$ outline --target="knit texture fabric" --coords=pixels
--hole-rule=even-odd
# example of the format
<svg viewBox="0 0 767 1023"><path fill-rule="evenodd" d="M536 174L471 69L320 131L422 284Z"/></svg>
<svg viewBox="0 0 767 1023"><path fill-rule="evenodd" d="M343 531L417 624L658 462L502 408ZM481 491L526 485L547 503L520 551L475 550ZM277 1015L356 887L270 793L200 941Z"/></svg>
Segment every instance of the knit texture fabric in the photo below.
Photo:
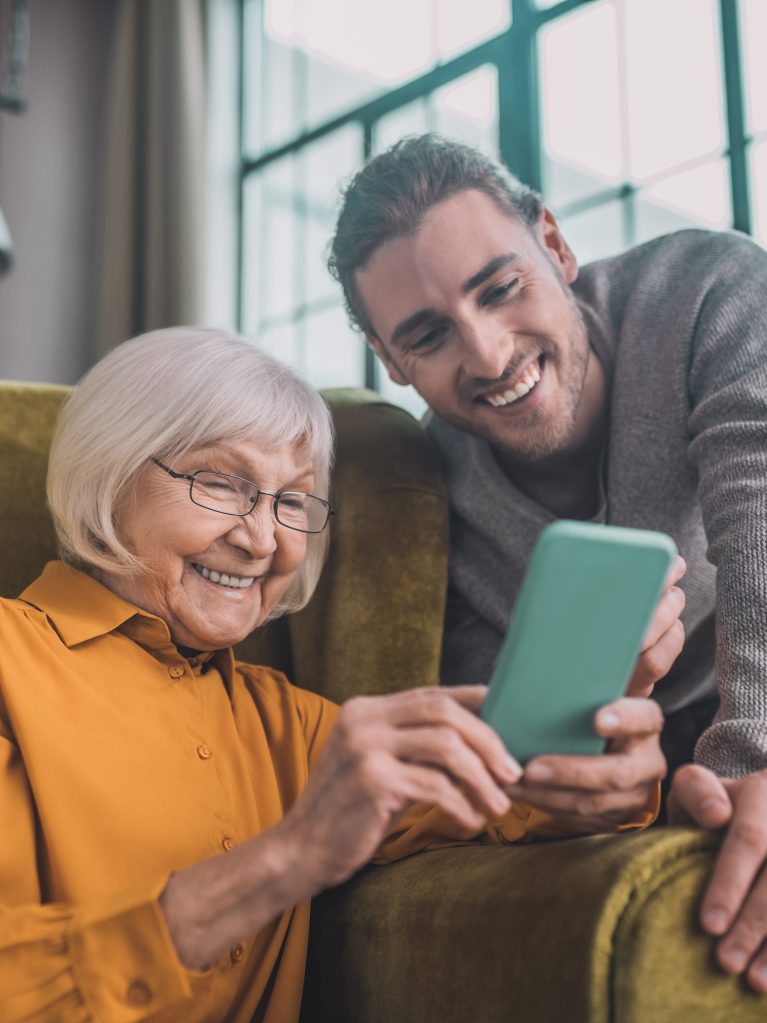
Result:
<svg viewBox="0 0 767 1023"><path fill-rule="evenodd" d="M654 693L665 711L678 709L719 689L719 713L697 743L695 759L724 776L736 777L767 766L767 252L739 234L684 231L651 241L624 254L583 267L573 289L594 351L603 364L610 395L610 424L603 470L604 498L598 520L617 525L660 530L672 535L689 567L681 584L688 599L683 617L687 637L684 652ZM534 542L552 515L520 492L501 470L490 444L427 413L424 427L441 452L450 494L450 583L441 677L445 684L488 681Z"/></svg>

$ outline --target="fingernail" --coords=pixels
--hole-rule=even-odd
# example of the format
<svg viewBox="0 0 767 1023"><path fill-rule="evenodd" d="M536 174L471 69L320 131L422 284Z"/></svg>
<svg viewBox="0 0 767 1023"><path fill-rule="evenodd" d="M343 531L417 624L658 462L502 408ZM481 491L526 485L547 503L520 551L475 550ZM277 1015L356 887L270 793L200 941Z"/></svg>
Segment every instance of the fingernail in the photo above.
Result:
<svg viewBox="0 0 767 1023"><path fill-rule="evenodd" d="M735 972L741 972L746 967L748 960L748 955L746 951L741 948L731 948L721 954L727 968Z"/></svg>
<svg viewBox="0 0 767 1023"><path fill-rule="evenodd" d="M601 711L598 716L598 722L601 727L608 728L618 727L620 721L619 716L615 713L611 711Z"/></svg>
<svg viewBox="0 0 767 1023"><path fill-rule="evenodd" d="M510 781L515 782L522 776L522 769L517 760L508 753L504 760L504 766L506 770L506 774Z"/></svg>
<svg viewBox="0 0 767 1023"><path fill-rule="evenodd" d="M705 929L714 934L721 934L727 929L727 917L723 910L717 909L712 909L706 911L703 915L703 925Z"/></svg>
<svg viewBox="0 0 767 1023"><path fill-rule="evenodd" d="M674 569L679 570L677 569L686 568L686 563L684 559L681 555L677 554L675 558L674 565Z"/></svg>
<svg viewBox="0 0 767 1023"><path fill-rule="evenodd" d="M550 780L553 776L553 770L547 764L531 764L526 771L526 777L528 781L535 782L542 782Z"/></svg>

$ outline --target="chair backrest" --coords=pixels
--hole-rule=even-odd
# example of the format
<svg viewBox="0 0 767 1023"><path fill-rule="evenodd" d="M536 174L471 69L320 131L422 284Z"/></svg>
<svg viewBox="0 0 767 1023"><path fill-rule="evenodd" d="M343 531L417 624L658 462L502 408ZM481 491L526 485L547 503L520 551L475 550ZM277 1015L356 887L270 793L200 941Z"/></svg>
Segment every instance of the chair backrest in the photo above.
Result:
<svg viewBox="0 0 767 1023"><path fill-rule="evenodd" d="M237 648L242 659L280 667L296 683L339 701L355 694L390 691L437 683L447 577L447 501L437 456L416 422L406 413L362 389L336 389L324 394L333 412L337 436L336 464L331 498L338 512L333 521L329 557L317 591L305 610L260 629ZM55 537L45 501L45 476L51 431L67 388L0 382L0 534L5 552L0 567L0 596L16 596L56 554Z"/></svg>

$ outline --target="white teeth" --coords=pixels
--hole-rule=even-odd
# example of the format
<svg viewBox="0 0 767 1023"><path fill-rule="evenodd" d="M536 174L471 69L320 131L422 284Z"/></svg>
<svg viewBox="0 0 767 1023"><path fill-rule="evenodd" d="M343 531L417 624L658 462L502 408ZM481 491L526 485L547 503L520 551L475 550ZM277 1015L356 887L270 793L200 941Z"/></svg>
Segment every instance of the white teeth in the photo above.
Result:
<svg viewBox="0 0 767 1023"><path fill-rule="evenodd" d="M252 585L255 581L255 577L240 577L218 572L196 564L192 564L196 571L205 578L212 582L226 587L235 588L246 588Z"/></svg>
<svg viewBox="0 0 767 1023"><path fill-rule="evenodd" d="M501 394L489 395L485 395L485 400L494 407L504 406L512 403L524 396L540 381L541 374L536 361L528 370L525 376L512 388L507 390Z"/></svg>

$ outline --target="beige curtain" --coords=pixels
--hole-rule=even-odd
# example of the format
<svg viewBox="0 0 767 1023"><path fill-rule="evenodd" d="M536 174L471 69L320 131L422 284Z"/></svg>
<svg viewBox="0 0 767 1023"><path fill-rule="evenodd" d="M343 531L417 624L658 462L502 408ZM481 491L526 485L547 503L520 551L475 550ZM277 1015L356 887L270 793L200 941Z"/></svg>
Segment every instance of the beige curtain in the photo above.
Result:
<svg viewBox="0 0 767 1023"><path fill-rule="evenodd" d="M205 135L206 62L204 0L119 0L107 111L105 170L103 202L98 328L99 355L139 332L173 324L201 322L204 313Z"/></svg>

